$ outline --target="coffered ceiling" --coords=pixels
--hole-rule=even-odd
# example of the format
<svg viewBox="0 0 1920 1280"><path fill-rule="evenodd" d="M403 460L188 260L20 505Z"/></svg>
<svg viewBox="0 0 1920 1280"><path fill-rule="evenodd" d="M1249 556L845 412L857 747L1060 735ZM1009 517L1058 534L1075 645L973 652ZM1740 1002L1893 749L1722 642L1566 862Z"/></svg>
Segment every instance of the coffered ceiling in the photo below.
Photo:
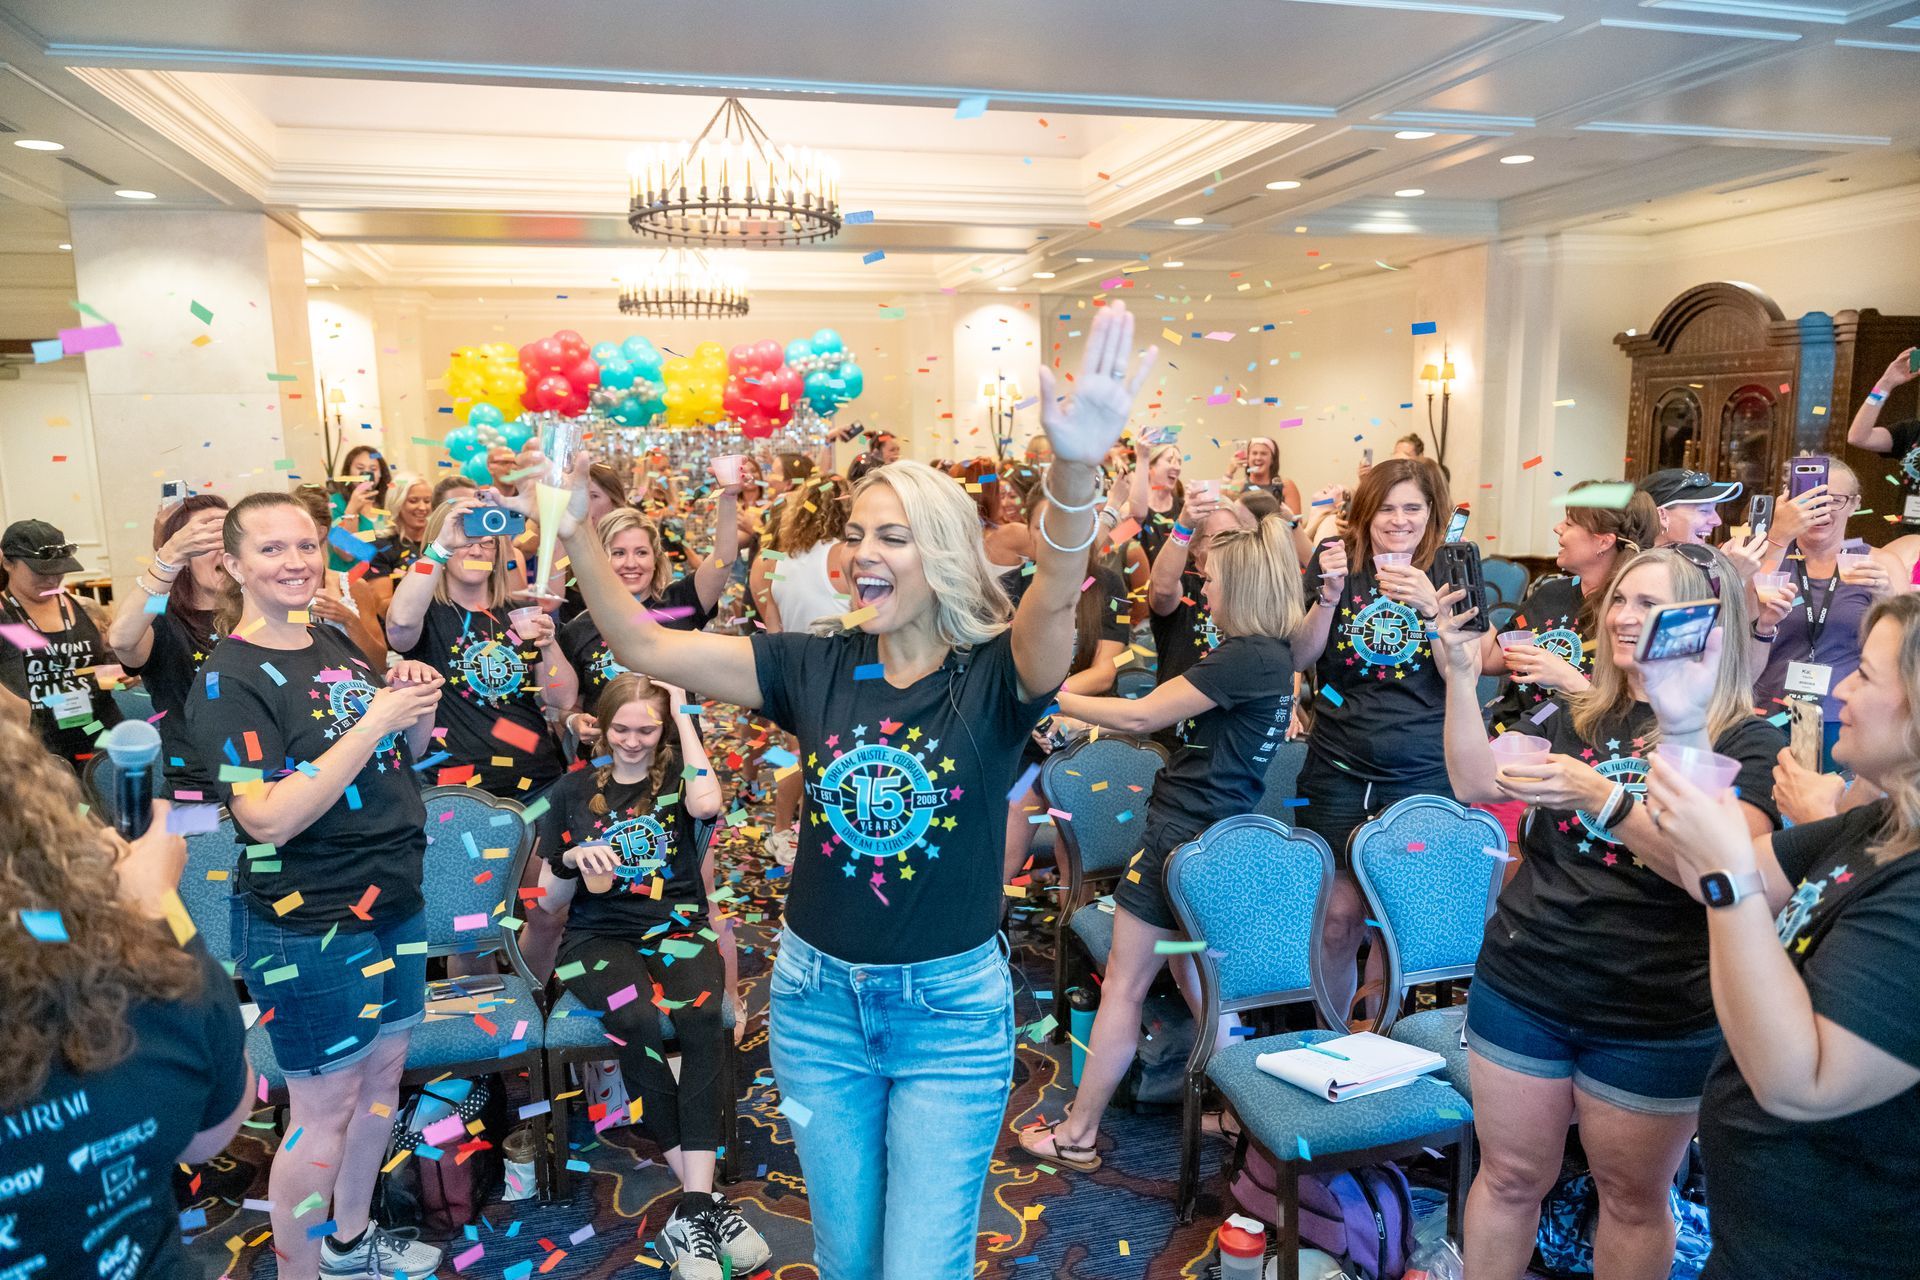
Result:
<svg viewBox="0 0 1920 1280"><path fill-rule="evenodd" d="M692 137L725 93L740 94L776 140L831 150L842 162L844 207L875 215L823 247L746 255L758 290L882 291L1033 289L1078 292L1144 266L1150 289L1177 297L1254 295L1390 270L1430 253L1502 236L1581 228L1641 234L1920 181L1920 0L1816 4L1758 0L1558 0L1511 4L1408 0L1212 0L1180 6L1144 0L975 0L961 4L740 0L720 11L654 3L342 0L322 6L279 0L0 0L0 139L58 140L66 150L42 154L0 144L0 275L40 282L59 277L66 208L119 203L117 188L153 191L152 206L263 209L307 237L311 271L322 281L462 293L605 288L647 256L625 225L625 156L637 143ZM985 96L985 114L960 119L957 103Z"/></svg>

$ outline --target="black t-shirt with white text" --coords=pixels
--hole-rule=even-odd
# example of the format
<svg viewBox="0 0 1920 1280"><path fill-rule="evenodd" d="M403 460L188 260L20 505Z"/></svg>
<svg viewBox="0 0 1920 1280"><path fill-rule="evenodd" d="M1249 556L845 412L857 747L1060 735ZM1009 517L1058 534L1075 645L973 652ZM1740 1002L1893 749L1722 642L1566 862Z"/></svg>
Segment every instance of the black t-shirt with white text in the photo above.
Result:
<svg viewBox="0 0 1920 1280"><path fill-rule="evenodd" d="M109 690L101 688L91 671L97 665L116 661L90 615L72 598L59 599L63 622L60 630L42 633L10 592L0 596L0 621L24 629L41 643L22 646L0 634L0 683L32 705L32 725L50 751L78 767L93 751L93 741L100 732L120 723L123 717Z"/></svg>
<svg viewBox="0 0 1920 1280"><path fill-rule="evenodd" d="M624 785L609 777L601 784L601 770L589 766L567 774L547 794L548 806L538 823L541 850L557 876L572 880L581 874L563 863L564 851L583 845L608 844L632 873L616 879L608 893L594 894L581 884L572 901L565 926L568 936L613 937L637 941L660 925L695 926L705 918L705 896L694 824L683 803L686 780L675 773L664 780L665 794L656 796L647 781Z"/></svg>
<svg viewBox="0 0 1920 1280"><path fill-rule="evenodd" d="M15 1280L72 1277L88 1280L184 1279L201 1275L181 1245L181 1216L171 1183L175 1162L196 1134L216 1127L239 1107L247 1082L243 1024L231 981L197 936L186 945L202 969L203 989L183 1000L134 1002L126 1013L133 1049L126 1059L101 1071L77 1075L56 1053L49 1077L33 1101L0 1112L0 1275Z"/></svg>
<svg viewBox="0 0 1920 1280"><path fill-rule="evenodd" d="M1151 853L1160 856L1222 818L1254 812L1264 795L1266 774L1274 752L1284 742L1292 707L1293 660L1289 643L1281 638L1253 635L1229 637L1185 673L1184 678L1216 705L1177 726L1180 744L1155 779L1147 814L1147 843Z"/></svg>
<svg viewBox="0 0 1920 1280"><path fill-rule="evenodd" d="M1506 630L1534 630L1536 647L1556 655L1587 676L1591 674L1594 660L1590 638L1583 639L1578 628L1583 596L1578 578L1557 574L1535 583L1525 596ZM1551 700L1554 689L1529 684L1504 676L1498 693L1482 710L1490 731L1502 728L1531 733L1524 718L1539 711L1541 705Z"/></svg>
<svg viewBox="0 0 1920 1280"><path fill-rule="evenodd" d="M1371 781L1418 781L1445 776L1443 737L1445 683L1432 652L1427 626L1414 609L1380 592L1372 563L1350 567L1316 671L1319 688L1309 742L1312 750L1358 778ZM1305 591L1310 602L1318 595L1321 582L1319 548L1306 569Z"/></svg>
<svg viewBox="0 0 1920 1280"><path fill-rule="evenodd" d="M1500 894L1495 915L1487 922L1477 973L1518 1004L1552 1018L1603 1034L1632 1038L1680 1037L1714 1025L1706 928L1698 902L1603 833L1592 813L1534 807L1523 830L1519 871ZM1576 734L1565 698L1555 697L1556 712L1522 731L1551 741L1553 752L1584 761L1608 780L1643 796L1652 751L1645 740L1656 726L1650 706L1636 702L1625 715L1602 723L1589 742ZM1712 750L1742 764L1734 783L1741 800L1756 807L1777 827L1780 818L1772 795L1772 768L1785 740L1780 730L1759 717L1747 717L1719 736Z"/></svg>
<svg viewBox="0 0 1920 1280"><path fill-rule="evenodd" d="M1055 691L1022 700L1008 630L902 689L881 675L877 637L859 632L829 638L789 633L751 636L764 716L798 737L807 801L786 915L788 927L821 951L852 964L902 964L964 953L992 939L999 924L1008 794L1020 765L1021 748Z"/></svg>
<svg viewBox="0 0 1920 1280"><path fill-rule="evenodd" d="M130 674L140 674L158 714L155 725L162 737L164 773L171 792L188 792L179 798L191 801L193 791L210 800L218 767L200 764L186 733L185 713L186 701L201 670L219 641L210 612L183 613L169 609L158 614L153 620L150 651L144 665L126 668Z"/></svg>
<svg viewBox="0 0 1920 1280"><path fill-rule="evenodd" d="M591 613L583 612L562 626L559 638L560 649L578 677L581 707L591 713L600 694L613 679L629 670L614 657ZM661 595L634 606L654 611L657 624L670 630L699 631L713 616L714 610L702 608L693 574L688 574L670 582Z"/></svg>
<svg viewBox="0 0 1920 1280"><path fill-rule="evenodd" d="M364 931L410 918L425 905L421 892L426 813L404 732L384 737L340 798L299 833L275 847L256 839L235 819L240 852L235 888L256 915L297 933L322 933L337 925L342 932ZM253 777L269 783L296 771L305 773L360 720L367 704L385 683L354 646L331 627L309 626L310 646L299 650L269 649L229 636L209 658L187 701L187 734L202 763L217 776L225 768L228 780L216 783L223 803ZM371 888L378 891L364 911L354 911Z"/></svg>
<svg viewBox="0 0 1920 1280"><path fill-rule="evenodd" d="M1706 1082L1699 1136L1710 1186L1715 1244L1705 1275L1716 1280L1914 1275L1914 1229L1920 1218L1920 1085L1848 1115L1814 1121L1783 1119L1761 1109L1729 1051L1723 1049ZM1920 854L1910 850L1884 865L1869 852L1889 811L1885 800L1774 834L1773 850L1794 892L1775 920L1778 936L1807 990L1813 1011L1913 1068L1920 1068Z"/></svg>
<svg viewBox="0 0 1920 1280"><path fill-rule="evenodd" d="M550 676L538 647L509 635L508 618L435 600L430 602L414 644L402 657L423 661L445 675L446 683L436 716L437 726L446 729L443 745L450 759L438 767L437 781L464 783L471 777L488 793L524 801L562 775L566 766L543 713L538 689Z"/></svg>

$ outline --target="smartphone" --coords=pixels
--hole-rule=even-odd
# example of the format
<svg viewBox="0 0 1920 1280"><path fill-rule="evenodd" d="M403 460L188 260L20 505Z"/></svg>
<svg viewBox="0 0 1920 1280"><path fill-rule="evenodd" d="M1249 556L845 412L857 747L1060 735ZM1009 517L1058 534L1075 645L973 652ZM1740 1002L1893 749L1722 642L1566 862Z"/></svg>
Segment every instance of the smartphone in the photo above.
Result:
<svg viewBox="0 0 1920 1280"><path fill-rule="evenodd" d="M1458 608L1476 607L1479 611L1463 624L1463 630L1484 633L1490 628L1487 613L1487 598L1479 553L1476 544L1460 541L1447 541L1435 550L1436 577L1441 590L1461 589L1466 592L1465 598L1453 607ZM1456 518L1461 518L1461 513L1457 511Z"/></svg>
<svg viewBox="0 0 1920 1280"><path fill-rule="evenodd" d="M1370 446L1363 449L1363 462L1366 466L1371 467L1374 460L1374 451Z"/></svg>
<svg viewBox="0 0 1920 1280"><path fill-rule="evenodd" d="M1635 652L1637 661L1658 661L1695 656L1704 651L1711 632L1719 617L1721 601L1714 599L1671 604L1655 608L1645 622Z"/></svg>
<svg viewBox="0 0 1920 1280"><path fill-rule="evenodd" d="M501 537L516 537L525 531L527 523L526 515L495 505L483 505L469 511L463 516L462 525L463 533L470 538Z"/></svg>
<svg viewBox="0 0 1920 1280"><path fill-rule="evenodd" d="M1447 524L1443 541L1449 543L1460 542L1464 537L1470 513L1469 504L1461 503L1454 510Z"/></svg>
<svg viewBox="0 0 1920 1280"><path fill-rule="evenodd" d="M1795 761L1804 768L1814 772L1820 772L1824 745L1823 711L1821 702L1799 697L1787 697L1785 703L1789 717L1789 749Z"/></svg>
<svg viewBox="0 0 1920 1280"><path fill-rule="evenodd" d="M1827 456L1815 455L1790 459L1788 466L1788 499L1795 498L1815 488L1828 484L1830 461Z"/></svg>
<svg viewBox="0 0 1920 1280"><path fill-rule="evenodd" d="M171 506L181 502L191 494L186 482L180 481L165 481L162 486L162 506Z"/></svg>
<svg viewBox="0 0 1920 1280"><path fill-rule="evenodd" d="M1917 346L1909 351L1909 370L1913 372L1920 372L1920 346Z"/></svg>
<svg viewBox="0 0 1920 1280"><path fill-rule="evenodd" d="M1775 497L1770 494L1754 494L1750 500L1747 517L1747 523L1751 535L1764 536L1770 527L1774 509Z"/></svg>

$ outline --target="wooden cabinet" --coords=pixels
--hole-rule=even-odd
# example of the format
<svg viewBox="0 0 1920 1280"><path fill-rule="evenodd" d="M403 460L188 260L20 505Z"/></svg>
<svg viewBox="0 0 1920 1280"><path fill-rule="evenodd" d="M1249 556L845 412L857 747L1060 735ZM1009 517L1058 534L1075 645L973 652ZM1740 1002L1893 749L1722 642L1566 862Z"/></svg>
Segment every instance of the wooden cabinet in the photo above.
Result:
<svg viewBox="0 0 1920 1280"><path fill-rule="evenodd" d="M1671 301L1647 331L1616 335L1615 342L1632 361L1626 475L1635 480L1662 468L1687 467L1741 482L1749 491L1779 492L1788 458L1807 451L1842 455L1861 477L1867 515L1851 532L1878 544L1905 530L1884 518L1902 511L1896 461L1845 447L1844 438L1852 415L1896 353L1920 341L1920 316L1883 316L1871 309L1788 318L1770 298L1748 284L1717 282L1692 287ZM1917 382L1900 389L1882 411L1883 424L1914 417Z"/></svg>

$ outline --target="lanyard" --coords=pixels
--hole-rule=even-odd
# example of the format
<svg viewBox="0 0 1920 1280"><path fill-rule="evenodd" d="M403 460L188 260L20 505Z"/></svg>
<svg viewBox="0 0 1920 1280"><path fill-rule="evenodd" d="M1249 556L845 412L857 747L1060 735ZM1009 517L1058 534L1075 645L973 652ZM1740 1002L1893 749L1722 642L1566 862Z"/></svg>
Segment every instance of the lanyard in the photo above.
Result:
<svg viewBox="0 0 1920 1280"><path fill-rule="evenodd" d="M12 592L8 590L6 598L23 623L41 635L62 634L73 629L76 624L75 620L69 610L69 605L64 593L55 601L61 617L61 630L51 634L44 630L26 609L24 605Z"/></svg>
<svg viewBox="0 0 1920 1280"><path fill-rule="evenodd" d="M1826 624L1833 597L1837 591L1839 581L1837 569L1834 575L1824 581L1818 609L1816 614L1812 582L1806 570L1804 558L1793 561L1797 592L1803 599L1807 618L1810 659L1817 646Z"/></svg>

